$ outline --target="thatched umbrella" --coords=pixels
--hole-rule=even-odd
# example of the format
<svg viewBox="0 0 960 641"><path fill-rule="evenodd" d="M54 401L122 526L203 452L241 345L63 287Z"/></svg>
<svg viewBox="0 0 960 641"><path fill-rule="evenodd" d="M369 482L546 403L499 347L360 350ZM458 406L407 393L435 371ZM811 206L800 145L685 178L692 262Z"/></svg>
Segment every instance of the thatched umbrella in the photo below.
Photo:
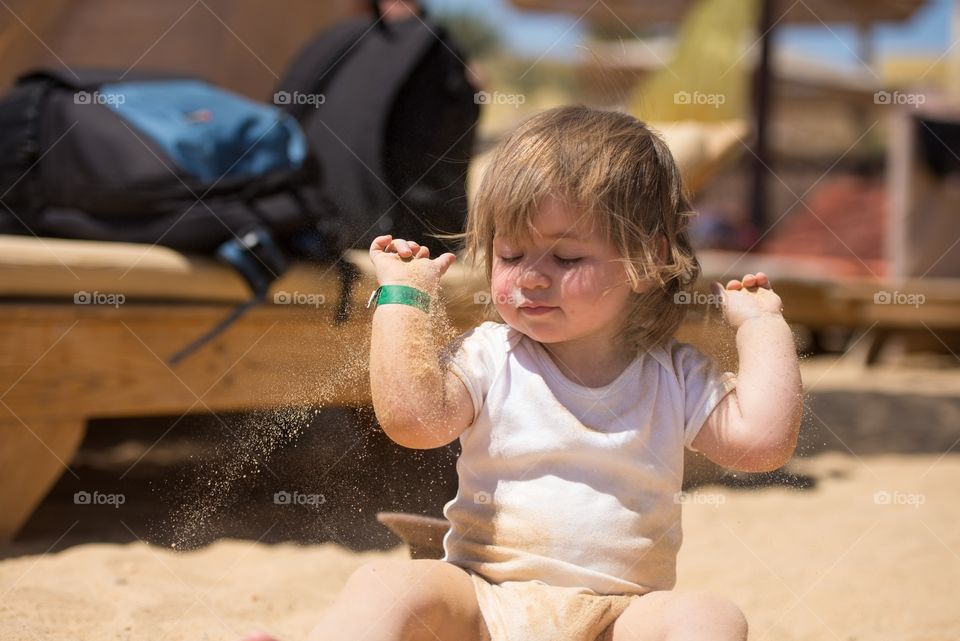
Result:
<svg viewBox="0 0 960 641"><path fill-rule="evenodd" d="M865 65L870 66L873 56L870 47L869 31L875 23L907 20L926 4L927 0L756 0L759 55L754 77L753 92L753 106L755 121L755 136L753 165L752 220L757 229L764 229L764 204L766 200L766 178L770 162L768 131L771 75L770 70L770 47L775 29L781 24L810 24L851 23L857 26L861 35L858 56ZM576 0L511 0L516 7L528 10L569 13L592 25L634 28L681 23L698 0L674 0L668 3L657 0L599 0L595 3Z"/></svg>
<svg viewBox="0 0 960 641"><path fill-rule="evenodd" d="M774 14L787 23L831 23L844 22L873 24L877 22L902 21L911 17L927 0L776 0L770 3ZM592 22L613 24L623 22L632 25L664 23L674 24L680 22L697 0L674 0L667 2L656 0L604 0L593 8L586 18ZM512 0L512 4L523 9L569 13L580 16L594 3L582 0Z"/></svg>

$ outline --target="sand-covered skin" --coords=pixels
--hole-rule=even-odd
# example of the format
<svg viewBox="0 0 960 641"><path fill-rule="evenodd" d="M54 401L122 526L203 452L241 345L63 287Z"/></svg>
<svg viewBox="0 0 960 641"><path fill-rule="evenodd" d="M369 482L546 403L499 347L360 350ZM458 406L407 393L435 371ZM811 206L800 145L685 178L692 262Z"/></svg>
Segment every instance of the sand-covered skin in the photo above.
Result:
<svg viewBox="0 0 960 641"><path fill-rule="evenodd" d="M960 638L960 617L956 616L955 589L960 576L960 504L955 495L960 483L960 456L935 454L856 457L832 452L794 461L796 471L816 479L813 489L698 487L684 507L684 542L679 558L677 589L714 591L729 596L743 608L751 624L750 640L805 641L823 640L928 641ZM318 610L330 603L352 570L373 557L406 558L406 551L353 553L332 544L305 546L223 541L192 552L175 552L138 543L81 545L56 554L13 557L0 561L0 637L6 641L67 640L186 639L231 640L252 627L264 627L291 641L305 637Z"/></svg>

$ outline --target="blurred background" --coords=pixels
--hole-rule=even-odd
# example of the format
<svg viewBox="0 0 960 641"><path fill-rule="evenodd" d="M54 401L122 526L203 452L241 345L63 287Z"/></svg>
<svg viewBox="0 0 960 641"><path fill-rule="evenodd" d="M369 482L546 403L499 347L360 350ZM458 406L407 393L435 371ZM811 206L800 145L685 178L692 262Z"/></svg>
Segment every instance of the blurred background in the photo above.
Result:
<svg viewBox="0 0 960 641"><path fill-rule="evenodd" d="M690 230L704 273L681 336L735 369L733 342L711 313L706 284L764 270L782 297L802 361L808 411L795 461L782 470L758 475L729 473L688 452L685 487L719 492L782 491L783 502L831 491L829 483L861 479L863 492L885 491L923 498L931 559L948 560L937 580L956 575L955 503L933 498L957 480L956 448L960 435L960 0L486 0L423 0L420 4L453 60L459 61L478 120L455 138L467 149L449 163L469 202L492 146L521 121L545 109L574 102L630 113L662 132L681 165L696 211ZM2 456L8 471L4 559L65 549L80 543L138 541L191 550L231 537L260 542L335 543L352 551L389 550L400 540L375 519L381 511L437 516L456 490L457 444L431 451L403 450L384 437L366 402L364 301L372 288L360 254L349 260L362 284L346 290L334 271L298 260L261 305L176 369L163 361L249 296L242 280L206 256L125 247L126 255L76 240L24 233L0 236L0 300L4 313ZM372 21L369 1L183 0L4 0L0 2L0 86L7 90L31 68L153 70L199 77L254 101L275 106L277 88L306 44L325 29L350 19ZM461 330L480 319L482 276L464 269L448 280L451 318ZM77 306L69 297L97 289L127 296L118 306ZM885 502L856 496L833 501L825 514L869 512ZM415 21L401 3L385 2L381 21ZM349 320L309 296L353 301ZM120 505L90 505L78 492L124 497ZM294 506L278 497L284 492L316 499ZM365 246L352 236L343 250ZM408 214L390 205L397 222Z"/></svg>

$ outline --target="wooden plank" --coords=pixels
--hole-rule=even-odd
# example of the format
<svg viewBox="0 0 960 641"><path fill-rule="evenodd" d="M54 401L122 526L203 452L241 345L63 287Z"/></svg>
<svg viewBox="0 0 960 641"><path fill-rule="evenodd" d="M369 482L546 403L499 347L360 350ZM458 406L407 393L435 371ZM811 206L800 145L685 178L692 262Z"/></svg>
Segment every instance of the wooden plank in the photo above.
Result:
<svg viewBox="0 0 960 641"><path fill-rule="evenodd" d="M170 369L163 361L226 314L226 308L214 306L168 306L127 304L117 308L53 305L5 305L0 324L0 345L5 356L0 366L0 386L9 390L3 400L16 412L39 416L105 416L175 414L187 411L227 411L290 405L358 405L370 403L366 370L371 312L358 301L370 292L366 288L356 296L348 323L334 325L331 306L312 309L273 305L253 311L193 357ZM463 315L453 321L462 331L476 322L477 318Z"/></svg>
<svg viewBox="0 0 960 641"><path fill-rule="evenodd" d="M121 308L109 319L105 310L69 309L55 318L42 305L4 315L2 323L4 359L0 376L5 385L26 372L3 399L16 412L26 412L36 416L111 416L180 413L185 411L236 410L283 405L309 404L323 400L338 404L362 404L368 396L362 386L341 386L327 398L316 388L323 382L334 382L365 348L359 321L339 330L331 326L328 309L314 315L285 309L256 310L196 355L172 369L163 360L208 328L225 313L223 308Z"/></svg>
<svg viewBox="0 0 960 641"><path fill-rule="evenodd" d="M128 299L163 300L198 300L206 302L238 302L249 298L250 292L244 281L235 270L207 257L185 255L165 247L136 244L0 235L0 296L34 298L71 298L78 291L121 293ZM340 287L333 266L297 263L273 286L273 291L285 290L334 296ZM353 264L361 273L372 273L367 253L355 250L345 253L344 260Z"/></svg>
<svg viewBox="0 0 960 641"><path fill-rule="evenodd" d="M48 299L72 301L78 292L124 295L126 301L180 301L210 303L238 303L249 299L250 291L235 270L206 257L185 255L165 247L131 244L0 235L0 299ZM342 286L337 270L333 265L297 263L271 287L269 301L274 302L277 294L287 292L295 307L299 298L320 296L330 305L337 300ZM458 262L452 266L442 280L444 294L453 301L452 313L473 315L472 302L475 294L487 289L481 273ZM361 276L354 286L359 304L366 304L366 295L376 286L375 273L366 250L347 250L341 258ZM314 304L306 300L299 304L309 307Z"/></svg>
<svg viewBox="0 0 960 641"><path fill-rule="evenodd" d="M66 468L80 444L85 431L85 421L79 417L53 420L26 415L15 415L0 404L0 468L2 475L0 486L0 541L9 540L27 519Z"/></svg>
<svg viewBox="0 0 960 641"><path fill-rule="evenodd" d="M762 271L770 277L774 287L784 302L784 313L789 321L816 329L833 325L852 328L878 325L892 328L921 327L960 328L960 278L917 278L882 279L842 275L843 266L850 262L818 256L795 256L752 254L706 250L697 253L702 267L700 291L706 295L709 281L717 281L724 284L731 279L740 279L744 274Z"/></svg>

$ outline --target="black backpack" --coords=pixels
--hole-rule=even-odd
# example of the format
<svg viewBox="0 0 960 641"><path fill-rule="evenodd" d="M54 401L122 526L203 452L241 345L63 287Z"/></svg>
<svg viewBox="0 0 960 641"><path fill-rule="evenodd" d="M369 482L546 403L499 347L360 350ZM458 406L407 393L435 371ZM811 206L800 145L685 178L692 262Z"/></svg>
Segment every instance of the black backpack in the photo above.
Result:
<svg viewBox="0 0 960 641"><path fill-rule="evenodd" d="M420 237L433 231L460 231L465 218L465 175L478 113L459 55L436 27L417 17L389 25L378 17L350 19L321 34L295 60L274 94L274 105L256 103L194 79L154 73L127 74L109 70L39 71L23 75L0 102L0 201L0 233L162 244L186 252L211 253L236 268L248 281L254 296L206 335L169 359L175 363L216 335L264 297L272 281L284 273L289 256L336 263L343 279L337 321L346 319L350 285L357 275L339 257L345 247L363 246L380 233ZM231 125L210 135L220 121Z"/></svg>
<svg viewBox="0 0 960 641"><path fill-rule="evenodd" d="M82 70L72 71L39 70L23 75L0 103L0 186L5 204L0 222L2 232L82 239L163 244L186 252L214 253L224 242L263 228L279 238L310 225L326 213L319 196L313 156L307 152L305 138L293 119L274 109L191 78L154 73L122 74L116 70ZM266 285L287 267L282 257L263 256ZM260 290L259 279L250 286Z"/></svg>
<svg viewBox="0 0 960 641"><path fill-rule="evenodd" d="M325 194L336 208L342 237L347 246L367 248L376 236L387 233L406 238L422 238L435 232L461 232L466 218L466 171L472 152L480 107L467 77L463 56L441 26L429 22L422 11L420 16L393 23L359 17L342 22L310 42L291 63L276 89L273 100L299 121L313 146L326 187ZM443 239L431 241L438 250L453 251Z"/></svg>

